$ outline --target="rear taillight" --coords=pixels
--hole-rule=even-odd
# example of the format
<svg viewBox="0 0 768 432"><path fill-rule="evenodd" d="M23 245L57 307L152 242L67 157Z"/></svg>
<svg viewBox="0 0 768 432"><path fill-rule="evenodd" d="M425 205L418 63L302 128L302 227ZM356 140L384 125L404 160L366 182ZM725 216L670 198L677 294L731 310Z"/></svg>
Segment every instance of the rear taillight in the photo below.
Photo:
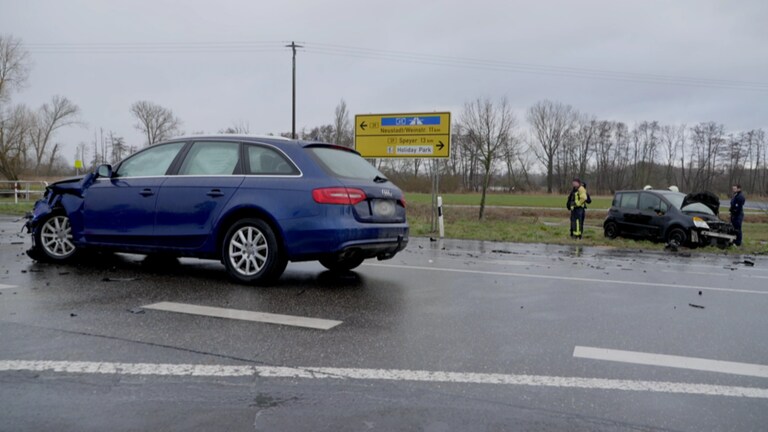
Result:
<svg viewBox="0 0 768 432"><path fill-rule="evenodd" d="M399 200L403 208L406 208L406 202L405 197L403 197Z"/></svg>
<svg viewBox="0 0 768 432"><path fill-rule="evenodd" d="M323 204L354 205L366 199L366 195L363 190L352 188L337 187L335 188L325 188L315 189L312 191L313 199L318 203Z"/></svg>

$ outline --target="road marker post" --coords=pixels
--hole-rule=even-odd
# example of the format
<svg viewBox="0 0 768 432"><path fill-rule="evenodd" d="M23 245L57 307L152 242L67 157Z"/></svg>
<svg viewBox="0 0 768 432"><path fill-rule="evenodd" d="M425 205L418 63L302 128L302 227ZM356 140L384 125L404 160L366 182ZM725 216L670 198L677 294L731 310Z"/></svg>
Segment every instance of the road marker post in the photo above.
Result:
<svg viewBox="0 0 768 432"><path fill-rule="evenodd" d="M443 203L442 196L438 196L437 199L438 226L439 228L439 238L444 238L444 228L443 207Z"/></svg>

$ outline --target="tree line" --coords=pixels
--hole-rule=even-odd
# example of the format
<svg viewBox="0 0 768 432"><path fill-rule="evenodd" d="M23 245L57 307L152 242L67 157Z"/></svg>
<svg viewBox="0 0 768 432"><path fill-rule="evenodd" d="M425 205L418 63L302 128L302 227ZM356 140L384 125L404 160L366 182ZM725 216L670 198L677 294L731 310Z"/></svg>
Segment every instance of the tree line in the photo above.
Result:
<svg viewBox="0 0 768 432"><path fill-rule="evenodd" d="M465 104L458 121L453 126L451 159L429 164L421 160L393 160L384 163L384 169L404 179L431 176L438 169L449 190L482 192L486 190L566 192L572 178L578 177L588 182L590 192L608 194L618 190L651 186L662 189L675 184L681 191L709 190L726 194L732 184L739 183L753 194L768 195L768 141L764 130L728 131L723 124L711 121L688 125L664 124L658 121L642 121L631 125L620 121L599 119L564 103L547 100L537 102L526 110L524 122L516 118L507 100L478 99Z"/></svg>

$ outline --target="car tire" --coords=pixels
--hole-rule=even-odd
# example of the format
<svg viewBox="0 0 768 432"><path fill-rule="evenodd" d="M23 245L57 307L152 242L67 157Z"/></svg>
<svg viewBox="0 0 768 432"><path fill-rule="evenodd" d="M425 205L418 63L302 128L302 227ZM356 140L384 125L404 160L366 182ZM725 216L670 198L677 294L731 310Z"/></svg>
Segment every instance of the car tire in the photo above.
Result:
<svg viewBox="0 0 768 432"><path fill-rule="evenodd" d="M363 257L356 257L351 257L346 258L330 257L322 258L318 261L325 267L332 272L346 272L354 269L358 267L363 263L364 259Z"/></svg>
<svg viewBox="0 0 768 432"><path fill-rule="evenodd" d="M681 246L687 245L688 241L688 236L683 228L675 227L668 231L666 239L668 243L674 242Z"/></svg>
<svg viewBox="0 0 768 432"><path fill-rule="evenodd" d="M32 258L38 261L56 263L64 263L71 262L78 255L79 251L78 247L74 244L71 229L71 225L68 216L60 212L56 212L49 215L40 221L33 233L34 239L33 247L26 253Z"/></svg>
<svg viewBox="0 0 768 432"><path fill-rule="evenodd" d="M618 237L619 233L618 225L614 222L607 222L604 226L604 235L605 237L610 239L614 239Z"/></svg>
<svg viewBox="0 0 768 432"><path fill-rule="evenodd" d="M274 232L270 225L260 219L253 219L249 218L238 221L229 228L222 247L222 260L231 278L237 282L258 285L263 285L272 283L278 279L284 271L287 264L287 260Z"/></svg>

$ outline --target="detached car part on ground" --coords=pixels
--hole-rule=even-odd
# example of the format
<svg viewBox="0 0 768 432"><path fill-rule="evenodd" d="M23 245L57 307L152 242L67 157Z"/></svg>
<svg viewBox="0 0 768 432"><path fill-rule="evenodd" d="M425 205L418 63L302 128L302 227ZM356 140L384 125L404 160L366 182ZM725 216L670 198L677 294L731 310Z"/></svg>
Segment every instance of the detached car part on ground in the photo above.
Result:
<svg viewBox="0 0 768 432"><path fill-rule="evenodd" d="M123 252L176 257L192 257L221 260L232 278L243 283L269 283L280 277L289 261L317 260L328 269L336 271L352 270L368 258L389 259L406 247L409 234L403 193L357 153L350 149L327 144L271 138L226 135L222 136L179 138L147 148L127 158L116 166L101 165L95 173L51 184L28 216L26 227L32 238L32 247L27 253L35 260L66 263L81 254L94 251Z"/></svg>
<svg viewBox="0 0 768 432"><path fill-rule="evenodd" d="M733 226L729 223L723 222L718 216L720 208L720 201L717 196L709 192L704 192L686 195L678 192L658 190L647 190L643 191L620 191L615 194L611 208L603 224L605 236L611 238L620 236L636 238L647 238L656 241L663 241L673 244L693 247L711 245L726 247L732 244L736 238Z"/></svg>

